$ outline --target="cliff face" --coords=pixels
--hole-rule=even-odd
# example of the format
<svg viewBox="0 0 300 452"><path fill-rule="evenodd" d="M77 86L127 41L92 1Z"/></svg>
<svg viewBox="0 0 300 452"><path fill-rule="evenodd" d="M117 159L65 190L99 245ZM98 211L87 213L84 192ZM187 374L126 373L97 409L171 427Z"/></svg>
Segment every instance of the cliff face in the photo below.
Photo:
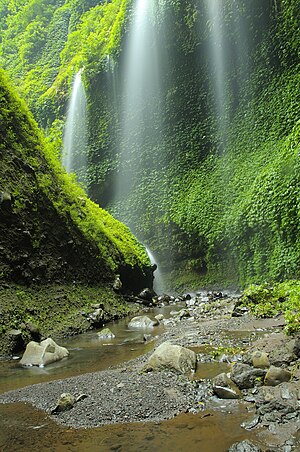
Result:
<svg viewBox="0 0 300 452"><path fill-rule="evenodd" d="M299 172L298 168L300 103L299 96L299 1L223 0L212 2L204 0L168 0L150 1L155 13L146 15L152 22L153 37L140 54L155 55L160 88L157 92L147 90L151 83L144 85L142 111L134 108L127 114L128 121L140 120L137 132L124 139L122 132L124 115L120 108L126 104L126 96L122 91L131 38L135 2L131 0L118 0L103 2L87 0L51 1L32 1L0 6L3 27L1 46L3 64L20 87L40 124L47 128L50 136L59 144L72 79L78 70L84 66L83 76L88 95L89 127L88 166L84 172L90 196L125 222L134 225L135 231L154 252L167 271L179 270L173 282L178 285L197 286L208 283L233 283L243 285L253 282L299 278ZM54 189L53 205L64 217L65 223L85 213L79 194L67 213L58 202L61 198ZM121 171L130 175L130 191L123 190L117 201L112 188ZM119 161L122 149L129 152L122 169ZM66 243L68 250L64 255L71 256L72 243ZM218 55L218 46L220 60L213 63L213 54ZM215 86L221 82L219 93Z"/></svg>
<svg viewBox="0 0 300 452"><path fill-rule="evenodd" d="M117 274L120 274L124 291L137 291L152 284L152 277L149 261L143 246L139 244L127 228L89 200L82 189L62 170L58 161L53 155L54 151L43 137L27 108L14 92L2 70L0 76L0 131L1 135L0 148L0 282L10 281L27 285L36 284L71 283L112 284Z"/></svg>

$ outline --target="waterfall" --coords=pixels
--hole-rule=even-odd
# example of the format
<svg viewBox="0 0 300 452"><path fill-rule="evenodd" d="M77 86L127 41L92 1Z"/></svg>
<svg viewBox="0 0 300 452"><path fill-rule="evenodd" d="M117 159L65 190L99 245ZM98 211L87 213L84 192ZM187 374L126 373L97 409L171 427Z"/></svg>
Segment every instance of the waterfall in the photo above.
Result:
<svg viewBox="0 0 300 452"><path fill-rule="evenodd" d="M213 94L216 119L216 131L221 141L221 148L224 148L226 144L228 123L230 119L230 112L233 107L234 102L238 103L239 96L244 90L244 84L248 74L248 59L247 30L238 3L233 0L229 4L222 0L204 0L206 15L209 26L209 32L208 55L209 77L211 84ZM231 38L233 33L236 39Z"/></svg>
<svg viewBox="0 0 300 452"><path fill-rule="evenodd" d="M141 178L140 176L143 171L151 171L161 156L150 155L148 161L140 159L146 146L150 151L154 142L158 142L160 138L160 121L161 117L160 106L160 80L154 21L154 2L150 0L136 0L134 5L132 21L129 30L127 43L125 47L120 90L122 99L119 113L120 121L119 144L119 170L115 182L115 197L114 202L120 205L120 217L129 227L133 227L128 218L124 217L124 201L127 202L132 194L137 188ZM137 203L129 201L127 208L132 212L137 210Z"/></svg>
<svg viewBox="0 0 300 452"><path fill-rule="evenodd" d="M154 271L154 275L153 288L156 293L159 294L163 293L165 290L164 284L163 277L158 264L157 260L154 256L153 254L148 247L145 247L151 263L152 265L155 264L157 265L157 269Z"/></svg>
<svg viewBox="0 0 300 452"><path fill-rule="evenodd" d="M222 139L225 132L225 121L226 103L225 68L225 58L223 41L223 0L205 0L208 18L210 26L209 60L211 76L213 83L213 88L215 100L215 108L218 120L218 127Z"/></svg>
<svg viewBox="0 0 300 452"><path fill-rule="evenodd" d="M77 73L73 82L71 96L68 107L66 121L63 138L63 146L62 163L68 173L73 172L78 176L79 180L83 178L86 166L87 127L86 115L87 111L87 101L84 86L81 79L82 69L77 72Z"/></svg>

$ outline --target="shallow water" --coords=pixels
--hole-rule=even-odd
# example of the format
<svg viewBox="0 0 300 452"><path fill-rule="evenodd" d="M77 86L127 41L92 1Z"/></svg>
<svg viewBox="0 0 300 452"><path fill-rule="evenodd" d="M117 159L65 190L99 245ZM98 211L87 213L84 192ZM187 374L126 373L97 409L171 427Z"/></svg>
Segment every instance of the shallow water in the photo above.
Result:
<svg viewBox="0 0 300 452"><path fill-rule="evenodd" d="M225 452L231 444L246 438L251 438L252 434L243 430L239 425L249 414L242 405L237 405L235 411L231 414L223 413L221 409L217 412L213 411L202 412L195 415L191 414L182 414L174 419L158 423L125 424L109 425L97 429L85 430L66 429L56 424L42 412L24 404L13 404L11 405L0 405L0 416L2 420L2 427L0 431L0 451L28 451L38 447L41 452L46 451L71 452L118 451L128 452L135 451L169 451L184 452L188 451L219 452Z"/></svg>
<svg viewBox="0 0 300 452"><path fill-rule="evenodd" d="M0 393L37 383L66 378L77 375L103 370L135 358L152 350L155 344L155 337L161 335L164 331L164 327L160 325L151 329L140 330L128 328L129 318L118 320L107 325L115 335L115 339L110 339L102 340L98 338L96 331L89 332L75 337L59 341L59 345L66 347L71 354L66 359L49 365L44 368L34 367L23 368L18 364L18 360L0 361ZM162 314L168 319L171 311L178 310L183 306L180 305L154 309L149 315L151 319L158 314ZM144 334L150 336L147 342L144 341Z"/></svg>
<svg viewBox="0 0 300 452"><path fill-rule="evenodd" d="M0 451L27 451L38 447L40 451L76 452L113 451L129 452L134 451L182 451L225 452L234 443L255 435L246 431L240 427L241 422L251 416L243 404L237 402L233 405L232 412L228 413L225 402L216 399L216 406L213 410L192 414L181 414L173 419L159 423L121 424L109 425L94 429L79 429L65 428L55 423L51 417L27 404L19 404L0 405L1 428L0 433ZM58 342L69 349L70 355L67 359L43 368L21 368L16 361L0 362L0 392L18 388L31 384L49 381L89 372L99 371L132 359L151 350L155 344L155 337L164 332L164 327L160 326L147 331L130 330L127 326L129 320L125 319L107 325L117 337L112 340L99 340L95 332L91 332L63 341ZM228 364L215 362L200 364L194 379L210 378L228 369ZM180 305L153 310L148 316L152 317L158 313L163 313L166 318L170 317L170 312L183 307ZM151 340L145 343L143 337L144 333L151 335Z"/></svg>

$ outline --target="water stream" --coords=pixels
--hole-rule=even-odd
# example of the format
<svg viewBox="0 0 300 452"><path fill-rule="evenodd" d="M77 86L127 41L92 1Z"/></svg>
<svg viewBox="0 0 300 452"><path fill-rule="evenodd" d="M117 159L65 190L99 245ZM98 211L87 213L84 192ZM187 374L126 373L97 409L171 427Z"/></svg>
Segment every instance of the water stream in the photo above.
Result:
<svg viewBox="0 0 300 452"><path fill-rule="evenodd" d="M109 425L93 429L81 429L65 428L56 424L50 416L28 405L20 403L0 406L0 414L2 421L0 433L0 450L17 451L27 451L38 446L40 451L52 450L57 451L115 451L134 452L139 450L148 451L160 451L173 450L177 452L195 451L202 450L206 452L226 452L230 445L243 439L255 437L254 433L246 432L240 426L241 422L249 418L249 412L243 403L237 403L229 414L225 401L220 401L216 407L196 414L182 414L171 420L157 423L125 424ZM156 327L152 330L142 331L128 328L129 319L124 319L107 325L117 337L111 340L99 340L95 331L59 342L70 350L70 355L67 359L43 368L22 368L14 361L0 362L0 392L23 387L30 384L49 381L101 370L127 361L150 351L156 343L155 338L165 331L163 326ZM200 365L194 379L206 379L228 370L228 363L209 362ZM182 309L182 304L159 308L154 308L147 315L152 317L160 312L167 318L172 315L172 311ZM257 335L251 331L237 332L222 332L227 339L242 340L248 335ZM194 352L210 352L212 347L208 344ZM154 340L145 343L143 336L146 331ZM101 403L101 393L98 401Z"/></svg>

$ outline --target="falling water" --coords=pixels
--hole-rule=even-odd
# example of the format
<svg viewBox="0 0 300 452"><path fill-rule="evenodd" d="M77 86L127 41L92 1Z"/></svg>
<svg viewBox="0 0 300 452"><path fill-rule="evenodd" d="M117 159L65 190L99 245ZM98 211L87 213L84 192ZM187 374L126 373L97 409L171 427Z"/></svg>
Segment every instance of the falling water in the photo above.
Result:
<svg viewBox="0 0 300 452"><path fill-rule="evenodd" d="M209 61L210 77L214 99L217 133L221 141L221 149L226 143L228 122L233 104L244 90L244 84L248 74L247 43L247 35L245 23L244 24L238 2L233 1L227 4L224 0L204 0L210 35L208 53ZM228 12L226 8L231 8Z"/></svg>
<svg viewBox="0 0 300 452"><path fill-rule="evenodd" d="M86 160L87 132L87 120L86 122L87 104L85 90L81 79L82 69L76 74L73 84L70 101L68 108L63 140L63 148L62 163L68 173L73 172L82 180L83 178L86 166Z"/></svg>
<svg viewBox="0 0 300 452"><path fill-rule="evenodd" d="M150 260L152 265L155 264L157 265L157 268L154 273L154 278L153 285L154 291L158 294L162 294L165 290L164 284L163 277L158 264L157 260L154 256L153 254L148 247L145 247Z"/></svg>
<svg viewBox="0 0 300 452"><path fill-rule="evenodd" d="M226 130L224 122L226 107L226 97L225 74L225 68L223 40L223 19L222 15L223 7L223 0L205 0L206 7L210 28L210 33L211 35L209 53L210 51L210 64L214 88L215 104L218 122L219 131L222 138Z"/></svg>
<svg viewBox="0 0 300 452"><path fill-rule="evenodd" d="M154 2L150 0L135 0L132 23L129 30L127 44L125 48L124 63L122 70L122 83L120 89L122 98L120 116L119 170L115 183L115 202L121 201L121 211L123 207L123 199L127 201L139 184L141 171L151 171L153 161L157 164L159 157L151 155L148 162L142 161L141 156L146 154L142 150L146 146L153 149L153 143L159 141L161 116L159 104L160 96L160 83L158 58L156 44L155 27L153 22L154 8ZM129 227L133 226L121 212L121 219L127 223ZM129 207L132 213L136 209L136 205L132 202Z"/></svg>

